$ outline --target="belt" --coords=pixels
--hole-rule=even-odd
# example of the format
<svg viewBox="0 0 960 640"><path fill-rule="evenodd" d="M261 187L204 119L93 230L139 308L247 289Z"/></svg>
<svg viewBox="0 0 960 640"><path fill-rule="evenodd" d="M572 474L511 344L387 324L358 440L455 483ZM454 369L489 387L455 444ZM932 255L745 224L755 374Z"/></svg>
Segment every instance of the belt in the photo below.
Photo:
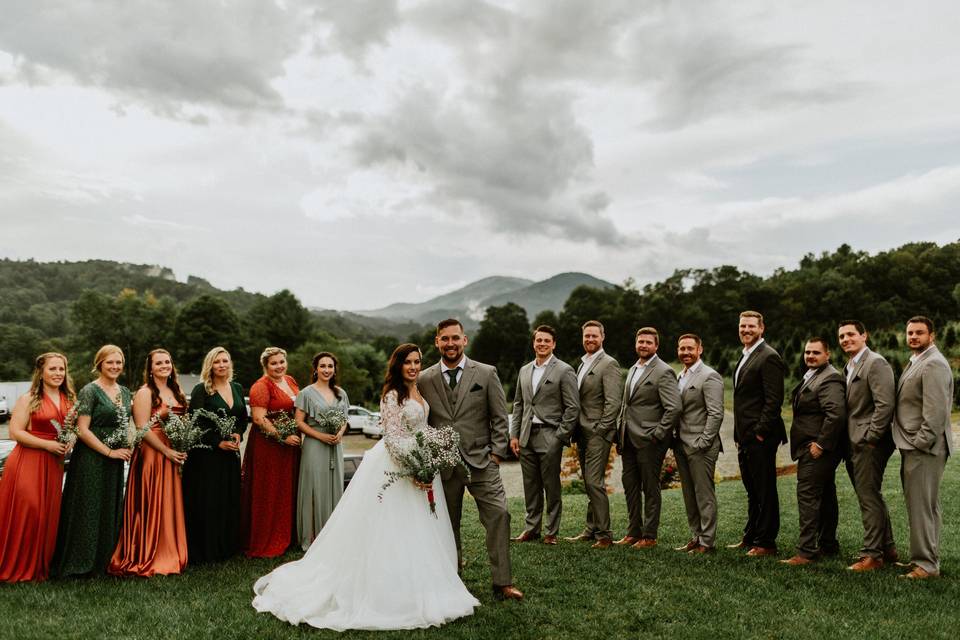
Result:
<svg viewBox="0 0 960 640"><path fill-rule="evenodd" d="M545 428L556 429L558 425L554 425L546 423L531 423L531 431Z"/></svg>

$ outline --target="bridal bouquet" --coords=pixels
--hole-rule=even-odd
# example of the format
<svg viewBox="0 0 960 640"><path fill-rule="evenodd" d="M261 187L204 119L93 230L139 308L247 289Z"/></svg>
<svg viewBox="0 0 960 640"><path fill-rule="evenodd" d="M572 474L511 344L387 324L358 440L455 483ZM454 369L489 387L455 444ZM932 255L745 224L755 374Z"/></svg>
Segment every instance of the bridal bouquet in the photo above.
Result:
<svg viewBox="0 0 960 640"><path fill-rule="evenodd" d="M196 423L197 415L187 415L181 416L171 412L162 425L164 433L169 441L171 448L180 453L185 453L191 449L204 448L211 448L202 442L202 436L206 433L206 429L201 429ZM182 476L182 465L178 465L178 471Z"/></svg>
<svg viewBox="0 0 960 640"><path fill-rule="evenodd" d="M128 448L133 449L139 446L144 436L150 429L153 423L153 419L142 428L137 428L135 424L131 421L129 414L124 406L118 403L115 407L117 411L117 426L112 432L102 439L103 444L112 449Z"/></svg>
<svg viewBox="0 0 960 640"><path fill-rule="evenodd" d="M212 421L222 440L232 440L235 432L236 416L227 416L225 411L221 408L215 413L205 409L198 409L195 413L196 416L202 416L207 418ZM236 453L239 458L240 454L238 450Z"/></svg>
<svg viewBox="0 0 960 640"><path fill-rule="evenodd" d="M422 490L426 492L431 513L436 517L436 506L432 484L434 477L442 471L462 466L469 476L469 470L464 463L459 450L460 437L450 425L435 427L416 431L411 438L387 438L386 445L399 470L385 472L386 480L377 496L382 501L384 491L401 478L410 478Z"/></svg>

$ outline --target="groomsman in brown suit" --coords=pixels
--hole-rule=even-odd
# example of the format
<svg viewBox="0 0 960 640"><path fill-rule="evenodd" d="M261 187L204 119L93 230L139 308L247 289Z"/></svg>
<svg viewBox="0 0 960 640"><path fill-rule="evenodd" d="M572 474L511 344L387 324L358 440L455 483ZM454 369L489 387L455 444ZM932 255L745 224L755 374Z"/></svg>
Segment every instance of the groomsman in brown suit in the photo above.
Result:
<svg viewBox="0 0 960 640"><path fill-rule="evenodd" d="M576 375L572 367L554 356L556 331L551 326L541 325L534 330L533 345L536 356L535 360L523 366L518 374L510 433L510 447L520 459L525 499L526 517L524 531L513 539L519 543L539 539L544 513L544 495L546 499L546 519L543 544L556 545L562 510L560 472L563 447L568 445L579 415L579 398Z"/></svg>
<svg viewBox="0 0 960 640"><path fill-rule="evenodd" d="M635 346L638 358L627 374L619 422L618 448L623 458L622 478L626 496L629 520L627 535L616 543L642 549L656 547L661 508L660 475L663 461L680 416L681 404L676 375L671 367L657 356L660 336L654 327L643 327L637 331Z"/></svg>
<svg viewBox="0 0 960 640"><path fill-rule="evenodd" d="M894 441L901 454L901 475L910 531L910 558L912 570L900 577L911 579L923 579L940 575L939 548L942 519L939 496L941 483L947 457L953 452L954 445L950 421L953 402L953 377L951 367L934 343L935 334L933 322L924 316L916 316L907 321L906 328L907 343L913 353L898 383L897 402L892 432Z"/></svg>
<svg viewBox="0 0 960 640"><path fill-rule="evenodd" d="M808 368L802 380L792 392L792 401L794 414L790 435L791 457L797 461L797 497L800 533L796 555L780 562L795 566L810 564L823 555L836 555L840 549L836 536L838 521L838 510L835 476L840 459L841 438L844 434L846 418L844 380L840 373L831 365L829 348L822 337L808 339L804 349L804 362Z"/></svg>
<svg viewBox="0 0 960 640"><path fill-rule="evenodd" d="M787 442L785 427L781 414L784 395L784 366L780 355L764 341L763 335L765 328L762 315L755 311L745 311L740 314L738 332L743 347L743 354L734 372L734 437L738 450L738 459L742 480L748 497L748 516L741 542L729 546L733 548L748 548L748 556L771 556L776 554L776 540L780 526L776 468L776 456L779 445Z"/></svg>
<svg viewBox="0 0 960 640"><path fill-rule="evenodd" d="M612 443L617 433L617 419L623 391L622 375L618 362L603 350L604 332L603 324L591 319L582 326L582 340L585 353L581 358L581 364L577 372L580 403L579 420L573 436L576 443L581 471L589 502L586 519L586 526L582 533L567 540L594 540L593 548L608 548L612 543L609 504L605 483L606 469Z"/></svg>
<svg viewBox="0 0 960 640"><path fill-rule="evenodd" d="M700 337L694 334L683 334L678 341L678 358L684 366L678 382L682 409L679 420L678 433L674 446L691 537L688 543L676 550L692 553L707 553L714 551L717 523L717 506L714 479L716 463L723 446L719 434L724 414L723 399L724 386L722 377L701 360L703 349Z"/></svg>
<svg viewBox="0 0 960 640"><path fill-rule="evenodd" d="M888 461L895 449L891 433L891 425L894 413L896 391L893 371L889 363L880 355L867 347L868 333L860 320L844 320L839 323L838 334L840 346L849 360L845 368L848 454L852 469L851 475L861 511L864 534L863 545L859 553L859 560L847 568L857 572L871 571L883 567L885 562L898 560L889 513L882 494L882 482Z"/></svg>
<svg viewBox="0 0 960 640"><path fill-rule="evenodd" d="M430 406L428 421L431 426L451 425L460 436L460 452L470 471L469 477L460 467L443 473L442 478L445 500L450 517L458 553L458 561L462 567L462 550L460 533L463 493L466 488L475 499L480 521L486 532L486 545L491 566L494 598L522 600L524 594L513 586L509 551L510 517L499 469L501 460L509 454L506 400L495 367L470 360L464 354L468 339L460 322L453 318L438 323L435 344L441 356L441 361L421 372L418 382L419 391Z"/></svg>

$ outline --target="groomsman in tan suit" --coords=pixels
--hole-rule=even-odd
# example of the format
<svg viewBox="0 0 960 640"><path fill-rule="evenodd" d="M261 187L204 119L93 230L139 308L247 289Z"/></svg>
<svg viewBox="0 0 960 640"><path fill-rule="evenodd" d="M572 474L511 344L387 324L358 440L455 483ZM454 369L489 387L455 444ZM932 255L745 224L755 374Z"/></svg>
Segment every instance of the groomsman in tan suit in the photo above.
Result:
<svg viewBox="0 0 960 640"><path fill-rule="evenodd" d="M872 571L883 567L885 563L898 560L889 513L882 494L882 483L887 464L895 448L891 433L891 425L894 413L896 392L893 369L881 355L867 348L868 333L860 320L844 320L839 323L838 334L839 344L849 360L845 368L847 421L847 444L852 470L851 475L861 511L864 537L859 560L847 568L856 572Z"/></svg>
<svg viewBox="0 0 960 640"><path fill-rule="evenodd" d="M656 547L661 508L660 474L663 461L680 417L681 405L676 375L670 366L658 358L659 334L655 328L643 327L637 331L635 346L638 358L627 374L620 415L618 448L623 458L622 476L628 510L629 524L626 536L615 543L641 549Z"/></svg>
<svg viewBox="0 0 960 640"><path fill-rule="evenodd" d="M591 319L582 326L582 340L585 353L581 358L581 364L577 372L580 404L579 420L573 436L576 443L581 471L589 501L585 528L580 535L567 539L572 541L594 540L593 548L608 548L612 543L609 504L605 483L606 468L612 443L617 433L617 418L621 402L623 386L622 377L618 361L603 351L604 331L603 324Z"/></svg>
<svg viewBox="0 0 960 640"><path fill-rule="evenodd" d="M544 512L544 496L546 496L546 519L543 544L556 545L562 510L560 471L563 447L569 445L580 411L576 375L572 367L554 356L556 332L551 326L541 325L534 330L533 345L536 356L535 360L523 366L518 374L510 434L510 447L520 459L524 490L526 512L525 529L514 540L520 543L539 539Z"/></svg>
<svg viewBox="0 0 960 640"><path fill-rule="evenodd" d="M676 550L698 554L714 552L717 524L717 507L714 478L716 464L722 445L719 434L724 414L723 399L724 386L722 377L702 361L703 346L700 337L694 334L683 334L678 341L678 358L684 367L678 382L682 409L679 420L678 434L674 447L691 538L688 542Z"/></svg>
<svg viewBox="0 0 960 640"><path fill-rule="evenodd" d="M901 475L910 531L910 558L913 569L900 577L911 579L923 579L939 575L939 546L942 520L939 496L941 483L946 461L954 446L950 420L953 401L953 377L951 367L934 343L935 334L933 322L924 316L916 316L907 321L906 340L913 354L898 383L897 403L893 425L893 439L901 454Z"/></svg>
<svg viewBox="0 0 960 640"><path fill-rule="evenodd" d="M836 470L840 460L840 448L846 425L845 391L843 377L830 363L830 352L824 338L813 337L806 342L803 355L807 370L792 394L794 415L790 435L791 457L797 461L797 498L800 532L796 555L780 562L793 566L806 565L819 559L823 555L835 555L840 551L836 535L838 523L838 505L835 480Z"/></svg>
<svg viewBox="0 0 960 640"><path fill-rule="evenodd" d="M468 359L464 354L468 339L460 322L453 318L438 323L435 344L441 356L440 362L422 371L418 380L419 391L430 406L428 421L431 426L451 425L460 436L460 452L470 471L469 477L460 467L443 473L442 478L445 501L450 517L458 553L458 566L462 566L462 549L460 531L464 489L468 490L475 500L481 524L484 528L495 598L521 600L524 594L513 586L509 551L510 517L500 474L500 461L509 454L506 400L495 367Z"/></svg>

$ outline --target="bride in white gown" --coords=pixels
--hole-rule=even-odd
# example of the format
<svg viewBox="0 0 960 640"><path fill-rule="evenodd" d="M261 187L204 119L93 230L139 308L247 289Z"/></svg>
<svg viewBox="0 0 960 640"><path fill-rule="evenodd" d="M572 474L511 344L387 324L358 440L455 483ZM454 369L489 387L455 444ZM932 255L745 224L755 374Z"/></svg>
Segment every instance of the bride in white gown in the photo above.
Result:
<svg viewBox="0 0 960 640"><path fill-rule="evenodd" d="M258 612L268 612L292 624L306 623L317 628L382 630L428 627L472 614L479 601L471 595L458 576L456 546L439 476L433 482L437 517L433 517L425 493L406 478L395 483L378 496L386 479L385 472L399 470L385 447L386 440L409 438L418 430L426 427L429 408L415 386L421 365L421 354L415 344L400 345L391 357L380 407L385 438L367 452L332 515L302 559L283 565L255 582L253 605Z"/></svg>

